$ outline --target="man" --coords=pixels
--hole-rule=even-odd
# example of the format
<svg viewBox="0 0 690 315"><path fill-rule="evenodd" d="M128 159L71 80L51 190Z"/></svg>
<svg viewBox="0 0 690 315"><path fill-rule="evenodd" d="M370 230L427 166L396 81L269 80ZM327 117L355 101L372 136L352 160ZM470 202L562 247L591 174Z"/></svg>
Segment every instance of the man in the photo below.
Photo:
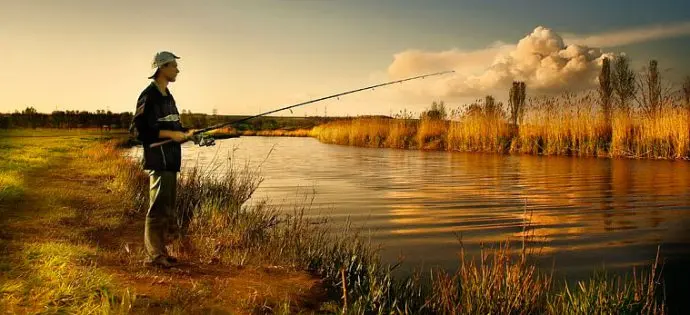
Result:
<svg viewBox="0 0 690 315"><path fill-rule="evenodd" d="M166 234L170 230L174 230L177 223L175 209L177 177L181 166L181 143L191 139L194 131L182 126L175 101L168 88L169 82L175 82L179 69L176 61L179 57L170 52L164 51L155 54L152 66L156 72L148 78L154 80L143 90L138 98L136 112L133 119L133 125L137 132L137 139L143 143L143 168L149 172L150 190L150 204L147 212L144 235L146 251L148 255L147 265L168 268L173 266L177 263L177 259L168 255L166 247ZM150 147L151 144L163 141L171 138L174 141L155 147Z"/></svg>

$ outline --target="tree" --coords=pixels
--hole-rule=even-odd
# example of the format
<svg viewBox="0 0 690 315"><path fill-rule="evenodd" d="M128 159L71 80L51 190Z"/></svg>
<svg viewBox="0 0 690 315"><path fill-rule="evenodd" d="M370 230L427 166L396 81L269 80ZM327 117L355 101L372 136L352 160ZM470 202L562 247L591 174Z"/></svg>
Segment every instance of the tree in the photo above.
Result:
<svg viewBox="0 0 690 315"><path fill-rule="evenodd" d="M91 114L87 111L79 111L77 115L78 123L77 127L88 127L89 125L90 118Z"/></svg>
<svg viewBox="0 0 690 315"><path fill-rule="evenodd" d="M129 129L133 127L132 121L133 115L132 113L128 112L124 112L120 114L120 124L121 128L125 128Z"/></svg>
<svg viewBox="0 0 690 315"><path fill-rule="evenodd" d="M640 107L648 117L655 117L663 107L663 99L670 94L671 86L663 86L661 76L658 67L658 62L655 60L650 60L648 68L644 69L642 74L637 81L637 87L639 91L636 95L636 101Z"/></svg>
<svg viewBox="0 0 690 315"><path fill-rule="evenodd" d="M0 114L0 128L7 129L11 128L12 124L11 121L11 117L10 115Z"/></svg>
<svg viewBox="0 0 690 315"><path fill-rule="evenodd" d="M602 68L599 77L599 90L598 90L603 113L604 115L605 124L606 128L610 130L611 126L612 108L611 109L613 89L611 79L611 75L610 62L608 58L603 58Z"/></svg>
<svg viewBox="0 0 690 315"><path fill-rule="evenodd" d="M654 116L655 113L660 102L660 86L658 68L658 64L656 60L651 60L647 69L643 71L643 75L638 79L638 87L640 91L640 95L637 98L638 103L644 112L650 116Z"/></svg>
<svg viewBox="0 0 690 315"><path fill-rule="evenodd" d="M630 111L629 104L632 99L633 99L636 92L635 77L635 73L630 69L629 60L626 56L618 56L615 58L614 67L611 76L611 80L613 88L617 97L617 102L618 108L628 115Z"/></svg>
<svg viewBox="0 0 690 315"><path fill-rule="evenodd" d="M503 104L500 102L496 104L494 97L490 95L487 95L484 102L483 111L485 117L491 119L503 118L504 114L503 109L502 110Z"/></svg>
<svg viewBox="0 0 690 315"><path fill-rule="evenodd" d="M434 101L430 109L422 113L421 116L422 119L443 120L447 119L447 113L445 105L443 101L442 101L438 103Z"/></svg>
<svg viewBox="0 0 690 315"><path fill-rule="evenodd" d="M25 124L29 127L34 128L36 128L35 124L36 122L35 121L37 113L36 109L33 107L27 107L27 108L23 110L21 114Z"/></svg>
<svg viewBox="0 0 690 315"><path fill-rule="evenodd" d="M519 117L521 121L524 114L524 105L526 94L526 87L524 82L520 81L514 81L509 93L509 103L511 118L511 122L513 126L517 126Z"/></svg>
<svg viewBox="0 0 690 315"><path fill-rule="evenodd" d="M25 115L33 115L37 114L37 112L35 108L33 107L28 107L22 111L22 114Z"/></svg>
<svg viewBox="0 0 690 315"><path fill-rule="evenodd" d="M190 126L192 125L192 121L191 112L188 110L183 109L180 116L180 119L183 126Z"/></svg>
<svg viewBox="0 0 690 315"><path fill-rule="evenodd" d="M686 76L683 84L682 93L685 108L687 109L690 114L690 76Z"/></svg>
<svg viewBox="0 0 690 315"><path fill-rule="evenodd" d="M52 126L56 128L61 128L63 124L65 121L65 112L55 110L57 111L53 111L51 115L52 121Z"/></svg>
<svg viewBox="0 0 690 315"><path fill-rule="evenodd" d="M496 113L496 105L494 97L490 95L486 95L488 96L485 96L484 107L484 112L487 116L491 116L495 111Z"/></svg>

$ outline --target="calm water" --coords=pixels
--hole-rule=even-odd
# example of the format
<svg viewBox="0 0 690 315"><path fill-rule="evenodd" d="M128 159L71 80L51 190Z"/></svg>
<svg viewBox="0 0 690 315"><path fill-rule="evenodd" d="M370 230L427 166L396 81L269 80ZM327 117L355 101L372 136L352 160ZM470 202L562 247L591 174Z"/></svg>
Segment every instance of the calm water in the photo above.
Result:
<svg viewBox="0 0 690 315"><path fill-rule="evenodd" d="M265 198L289 211L294 205L313 198L312 214L324 214L336 219L349 218L354 225L371 231L372 240L383 246L383 258L392 262L402 253L408 266L440 265L453 270L457 264L458 242L455 233L461 233L467 251L476 252L481 242L521 239L525 220L530 219L531 233L543 253L544 265L550 268L554 260L558 272L574 277L581 277L602 266L616 270L631 270L633 265L646 264L653 260L660 243L662 256L677 262L690 255L690 164L686 162L497 155L468 153L426 152L411 150L374 149L322 144L313 138L279 138L246 137L219 141L215 147L206 148L184 145L184 158L187 166L227 158L232 153L237 166L247 161L254 167L259 167L264 181L254 198ZM670 264L669 269L685 267Z"/></svg>

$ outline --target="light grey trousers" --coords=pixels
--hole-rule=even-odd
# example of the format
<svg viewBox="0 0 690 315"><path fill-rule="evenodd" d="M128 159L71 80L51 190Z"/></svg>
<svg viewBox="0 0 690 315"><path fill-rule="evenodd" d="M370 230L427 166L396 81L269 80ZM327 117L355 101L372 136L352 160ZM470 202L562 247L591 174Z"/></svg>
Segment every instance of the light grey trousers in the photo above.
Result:
<svg viewBox="0 0 690 315"><path fill-rule="evenodd" d="M168 254L166 247L168 233L174 233L177 229L176 199L177 172L167 171L160 171L150 170L149 175L150 189L149 206L146 217L145 224L145 246L149 259L153 260L160 256L167 256Z"/></svg>

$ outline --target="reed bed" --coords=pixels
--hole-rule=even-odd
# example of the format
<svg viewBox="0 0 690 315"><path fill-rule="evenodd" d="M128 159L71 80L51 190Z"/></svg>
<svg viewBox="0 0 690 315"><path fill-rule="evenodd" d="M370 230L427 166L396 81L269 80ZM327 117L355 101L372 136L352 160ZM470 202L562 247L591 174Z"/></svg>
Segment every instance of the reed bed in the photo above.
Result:
<svg viewBox="0 0 690 315"><path fill-rule="evenodd" d="M289 130L285 129L263 130L247 130L241 131L231 128L222 128L217 130L210 132L210 135L215 136L221 138L227 137L248 136L280 137L309 137L312 129L299 129Z"/></svg>
<svg viewBox="0 0 690 315"><path fill-rule="evenodd" d="M284 137L309 137L311 129L301 129L291 130L277 129L275 130L263 130L259 131L254 134L258 136L279 137L277 136Z"/></svg>
<svg viewBox="0 0 690 315"><path fill-rule="evenodd" d="M510 147L512 134L511 128L508 124L496 119L486 119L480 116L468 116L459 121L451 121L448 133L448 145L446 149L450 151L481 152L489 152L504 153L508 152Z"/></svg>
<svg viewBox="0 0 690 315"><path fill-rule="evenodd" d="M490 115L483 112L457 115L448 119L430 119L358 118L333 121L313 128L310 135L325 143L369 147L477 152L514 153L542 155L551 155L669 159L688 159L690 154L690 129L689 110L667 99L660 111L652 116L638 110L625 111L619 110L614 111L611 123L607 127L595 96L591 93L577 95L568 93L558 97L542 97L530 99L521 122L513 126L505 116Z"/></svg>

